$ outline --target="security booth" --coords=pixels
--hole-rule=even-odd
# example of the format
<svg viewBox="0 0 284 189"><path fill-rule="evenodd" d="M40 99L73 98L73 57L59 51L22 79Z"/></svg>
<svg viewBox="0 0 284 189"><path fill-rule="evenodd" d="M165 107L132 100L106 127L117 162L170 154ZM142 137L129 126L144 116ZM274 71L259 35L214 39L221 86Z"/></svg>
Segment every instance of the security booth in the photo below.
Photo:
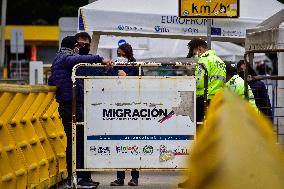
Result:
<svg viewBox="0 0 284 189"><path fill-rule="evenodd" d="M284 134L283 126L284 124L284 97L283 93L284 85L284 78L283 74L284 70L284 67L282 63L284 59L284 29L283 25L284 19L284 9L267 19L261 23L256 27L251 29L247 29L247 33L245 45L246 50L245 57L246 69L245 74L245 94L248 95L248 81L255 80L262 80L267 84L267 88L269 95L271 103L272 115L272 120L274 124L277 135L278 142L283 144ZM255 53L277 53L278 61L278 75L270 76L258 76L248 77L248 65L252 65Z"/></svg>

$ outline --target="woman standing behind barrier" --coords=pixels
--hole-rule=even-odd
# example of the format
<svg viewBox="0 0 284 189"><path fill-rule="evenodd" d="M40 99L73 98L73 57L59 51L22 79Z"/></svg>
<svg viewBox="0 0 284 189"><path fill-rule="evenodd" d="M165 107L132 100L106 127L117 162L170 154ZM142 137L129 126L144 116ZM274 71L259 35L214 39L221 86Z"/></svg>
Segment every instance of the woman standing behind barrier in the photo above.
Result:
<svg viewBox="0 0 284 189"><path fill-rule="evenodd" d="M133 56L133 50L130 44L126 43L118 47L117 54L118 57L117 62L136 62L136 60ZM139 75L139 71L138 67L126 67L120 66L122 67L115 67L112 69L108 71L110 71L113 73L109 75L128 76L137 76ZM110 183L110 186L123 186L124 184L125 175L125 171L117 171L117 180L114 181ZM131 186L138 186L139 173L140 172L134 169L131 172L132 179L128 182L128 185Z"/></svg>
<svg viewBox="0 0 284 189"><path fill-rule="evenodd" d="M68 178L67 182L68 188L71 184L72 166L72 100L72 82L71 78L73 65L74 66L79 63L103 63L107 65L111 65L111 61L108 59L104 59L98 55L94 56L90 55L79 55L80 50L81 46L78 43L75 37L71 36L67 36L62 40L61 47L54 60L52 64L51 71L51 75L48 82L49 85L57 86L56 99L59 104L58 110L61 117L63 123L67 138L66 158L67 164ZM77 164L77 168L84 168L84 131L82 126L77 129L77 155L76 159ZM76 87L77 97L76 101L77 117L77 121L83 121L83 82L78 80L76 83L77 89ZM90 172L78 172L78 187L85 188L92 188L97 187L100 183L92 181Z"/></svg>
<svg viewBox="0 0 284 189"><path fill-rule="evenodd" d="M127 43L123 43L125 44L120 45L117 50L117 58L116 62L120 62L120 63L124 62L125 63L132 62L136 62L136 60L133 55L133 50L131 45ZM138 67L126 66L121 66L117 67L109 68L106 75L119 76L138 76L139 74L139 69Z"/></svg>

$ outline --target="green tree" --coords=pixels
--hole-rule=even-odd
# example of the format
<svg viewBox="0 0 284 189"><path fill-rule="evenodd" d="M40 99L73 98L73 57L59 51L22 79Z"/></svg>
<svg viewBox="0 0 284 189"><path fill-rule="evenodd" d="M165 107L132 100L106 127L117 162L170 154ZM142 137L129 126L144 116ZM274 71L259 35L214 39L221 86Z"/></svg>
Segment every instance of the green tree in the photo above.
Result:
<svg viewBox="0 0 284 189"><path fill-rule="evenodd" d="M280 2L284 4L284 0L277 0Z"/></svg>
<svg viewBox="0 0 284 189"><path fill-rule="evenodd" d="M78 8L87 4L88 4L88 0L18 0L16 1L8 1L7 8L7 24L10 25L57 25L59 17L76 17L78 13Z"/></svg>

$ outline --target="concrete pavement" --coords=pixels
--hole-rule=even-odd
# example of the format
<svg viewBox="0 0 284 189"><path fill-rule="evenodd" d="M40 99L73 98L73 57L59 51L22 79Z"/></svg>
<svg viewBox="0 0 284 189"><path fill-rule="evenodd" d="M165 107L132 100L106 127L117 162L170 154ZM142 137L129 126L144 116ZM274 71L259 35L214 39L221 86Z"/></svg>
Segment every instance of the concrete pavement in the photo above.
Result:
<svg viewBox="0 0 284 189"><path fill-rule="evenodd" d="M92 178L96 181L100 182L101 183L99 187L97 188L102 189L118 188L125 189L141 188L146 189L173 189L177 188L177 184L182 181L186 178L185 173L186 172L174 171L141 171L140 173L139 186L137 187L132 187L127 185L128 181L131 179L130 172L129 170L126 174L125 184L126 185L117 187L109 186L110 182L115 180L116 178L116 172L95 172L92 174Z"/></svg>

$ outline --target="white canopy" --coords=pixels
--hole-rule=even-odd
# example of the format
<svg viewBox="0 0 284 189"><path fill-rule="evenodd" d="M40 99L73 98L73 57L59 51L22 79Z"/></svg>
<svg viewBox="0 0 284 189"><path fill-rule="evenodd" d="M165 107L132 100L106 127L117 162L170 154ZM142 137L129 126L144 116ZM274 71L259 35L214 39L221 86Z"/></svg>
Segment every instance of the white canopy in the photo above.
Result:
<svg viewBox="0 0 284 189"><path fill-rule="evenodd" d="M150 49L144 50L138 50L134 51L135 58L139 60L140 59L161 58L182 57L186 57L186 56L188 52L187 45L188 41L186 40L163 39L151 39L150 38L148 48ZM216 52L218 56L222 58L222 60L227 61L237 62L243 59L244 58L245 48L242 47L233 43L221 42L212 42L212 47ZM255 54L255 61L263 61L267 60L267 58L264 53L258 53L260 54Z"/></svg>
<svg viewBox="0 0 284 189"><path fill-rule="evenodd" d="M206 36L207 32L207 19L182 19L178 17L178 0L99 0L79 9L79 26L78 30L83 31L92 31L98 34L126 35L135 36L159 37L174 38L186 38L188 39L194 36ZM266 18L281 10L284 6L276 0L242 0L240 3L240 19L222 20L214 20L212 32L213 40L230 41L236 41L238 38L244 41L246 29L255 27L259 23Z"/></svg>

